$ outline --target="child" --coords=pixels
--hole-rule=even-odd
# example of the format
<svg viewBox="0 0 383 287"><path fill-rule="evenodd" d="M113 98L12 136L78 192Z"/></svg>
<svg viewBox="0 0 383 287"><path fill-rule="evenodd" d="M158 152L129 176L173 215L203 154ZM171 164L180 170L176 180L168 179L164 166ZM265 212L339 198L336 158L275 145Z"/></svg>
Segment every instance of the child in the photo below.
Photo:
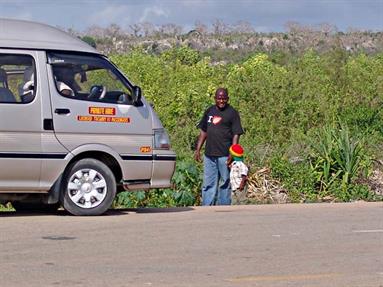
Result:
<svg viewBox="0 0 383 287"><path fill-rule="evenodd" d="M232 199L233 204L238 204L243 203L246 198L246 190L245 188L247 180L248 171L248 167L244 164L243 159L243 155L244 151L241 145L237 144L233 144L229 150L230 153L228 161L228 165L230 169L230 179L233 201Z"/></svg>

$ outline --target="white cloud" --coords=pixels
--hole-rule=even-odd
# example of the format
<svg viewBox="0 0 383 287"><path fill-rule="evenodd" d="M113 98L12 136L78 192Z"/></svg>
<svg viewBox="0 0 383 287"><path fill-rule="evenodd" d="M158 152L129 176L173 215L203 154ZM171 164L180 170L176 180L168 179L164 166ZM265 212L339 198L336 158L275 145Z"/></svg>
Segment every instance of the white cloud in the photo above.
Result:
<svg viewBox="0 0 383 287"><path fill-rule="evenodd" d="M142 4L135 5L125 4L110 4L103 7L100 11L96 12L91 16L87 20L88 24L91 25L106 26L112 23L118 24L120 26L125 27L131 24L139 22L150 22L154 23L156 19L165 17L166 19L169 15L169 11L158 6L148 6L145 2Z"/></svg>
<svg viewBox="0 0 383 287"><path fill-rule="evenodd" d="M125 24L130 21L129 20L129 15L132 9L130 9L128 5L120 5L116 4L118 5L109 5L97 12L96 12L87 19L87 22L91 25L106 26L112 23L118 24L120 25Z"/></svg>
<svg viewBox="0 0 383 287"><path fill-rule="evenodd" d="M140 16L139 22L144 22L151 21L153 20L153 16L157 17L161 17L163 16L168 17L169 15L169 13L165 10L160 7L155 6L153 7L149 7L145 8L143 12L141 18Z"/></svg>

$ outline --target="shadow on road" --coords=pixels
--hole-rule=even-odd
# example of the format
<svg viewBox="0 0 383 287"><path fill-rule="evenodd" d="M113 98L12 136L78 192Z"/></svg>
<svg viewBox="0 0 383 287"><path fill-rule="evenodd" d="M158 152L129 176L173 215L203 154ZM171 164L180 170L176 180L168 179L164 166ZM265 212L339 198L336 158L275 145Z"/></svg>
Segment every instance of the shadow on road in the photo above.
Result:
<svg viewBox="0 0 383 287"><path fill-rule="evenodd" d="M70 215L64 210L57 210L59 211L52 212L40 211L42 212L35 211L31 212L31 211L26 212L16 211L0 211L0 218L5 217L12 217L39 216L45 216L49 215L50 216L54 215L59 216L63 216Z"/></svg>
<svg viewBox="0 0 383 287"><path fill-rule="evenodd" d="M185 212L194 210L194 208L192 207L171 207L169 208L134 208L116 209L112 209L107 211L106 215L121 215L134 212L135 213L142 213L149 214L154 213L152 214L161 213L168 213Z"/></svg>
<svg viewBox="0 0 383 287"><path fill-rule="evenodd" d="M189 207L173 207L169 208L135 208L115 209L111 209L102 215L100 216L114 216L127 215L130 213L138 213L136 214L143 213L148 214L167 213L184 212L191 211L195 208ZM5 217L9 217L42 216L71 216L69 213L62 209L55 212L28 212L4 211L0 211L0 218Z"/></svg>

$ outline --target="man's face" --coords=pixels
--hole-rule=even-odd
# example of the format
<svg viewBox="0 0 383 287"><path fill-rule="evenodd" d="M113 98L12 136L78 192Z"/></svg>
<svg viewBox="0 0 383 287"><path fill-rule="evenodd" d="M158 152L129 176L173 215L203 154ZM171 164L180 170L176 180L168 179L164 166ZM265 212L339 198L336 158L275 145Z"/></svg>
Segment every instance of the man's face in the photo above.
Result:
<svg viewBox="0 0 383 287"><path fill-rule="evenodd" d="M224 109L226 106L229 98L225 93L221 92L222 93L217 93L215 96L215 102L216 106L220 109Z"/></svg>

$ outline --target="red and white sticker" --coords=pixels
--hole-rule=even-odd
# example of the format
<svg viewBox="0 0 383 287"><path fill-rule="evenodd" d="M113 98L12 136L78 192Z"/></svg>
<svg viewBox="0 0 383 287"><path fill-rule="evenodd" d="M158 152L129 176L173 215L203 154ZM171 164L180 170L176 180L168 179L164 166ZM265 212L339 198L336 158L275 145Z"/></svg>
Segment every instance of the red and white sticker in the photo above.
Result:
<svg viewBox="0 0 383 287"><path fill-rule="evenodd" d="M130 123L130 118L126 117L114 117L96 116L82 116L80 115L76 117L78 121L95 122L103 122L122 123Z"/></svg>
<svg viewBox="0 0 383 287"><path fill-rule="evenodd" d="M212 121L213 124L216 125L222 121L222 117L217 116L213 116Z"/></svg>
<svg viewBox="0 0 383 287"><path fill-rule="evenodd" d="M114 116L116 113L116 109L112 107L96 107L92 106L88 108L89 114L94 115L103 115Z"/></svg>

